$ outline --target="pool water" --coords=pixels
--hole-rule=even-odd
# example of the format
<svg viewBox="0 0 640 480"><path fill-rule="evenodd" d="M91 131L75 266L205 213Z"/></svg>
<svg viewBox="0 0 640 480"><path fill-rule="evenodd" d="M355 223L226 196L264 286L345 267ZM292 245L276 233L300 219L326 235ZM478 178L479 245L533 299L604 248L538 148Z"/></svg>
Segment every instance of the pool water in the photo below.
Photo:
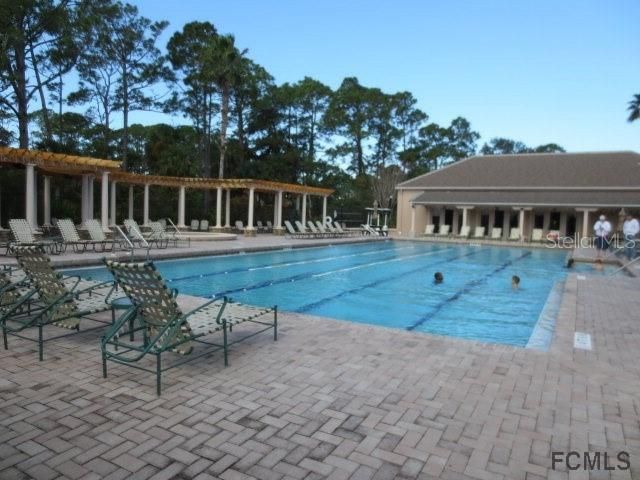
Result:
<svg viewBox="0 0 640 480"><path fill-rule="evenodd" d="M267 306L277 304L279 309L401 329L521 346L526 346L550 294L570 271L563 266L566 252L544 249L504 248L487 246L449 245L389 241L377 243L368 243L178 260L159 261L155 263L172 288L177 288L180 293L210 298L226 295L241 302ZM67 272L95 279L108 280L111 275L103 268L86 268ZM435 285L432 277L437 270L443 273L445 282ZM513 291L510 280L514 274L521 278L520 288Z"/></svg>

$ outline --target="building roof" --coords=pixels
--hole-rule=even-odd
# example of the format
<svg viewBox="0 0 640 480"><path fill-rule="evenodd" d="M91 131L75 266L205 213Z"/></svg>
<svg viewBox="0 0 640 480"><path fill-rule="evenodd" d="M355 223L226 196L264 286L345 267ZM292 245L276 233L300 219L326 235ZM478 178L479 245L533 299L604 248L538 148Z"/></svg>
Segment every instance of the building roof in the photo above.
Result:
<svg viewBox="0 0 640 480"><path fill-rule="evenodd" d="M629 151L616 152L568 153L497 155L473 156L440 169L406 181L398 185L397 189L464 189L471 188L487 190L513 188L547 189L552 188L619 188L623 187L640 188L640 154Z"/></svg>

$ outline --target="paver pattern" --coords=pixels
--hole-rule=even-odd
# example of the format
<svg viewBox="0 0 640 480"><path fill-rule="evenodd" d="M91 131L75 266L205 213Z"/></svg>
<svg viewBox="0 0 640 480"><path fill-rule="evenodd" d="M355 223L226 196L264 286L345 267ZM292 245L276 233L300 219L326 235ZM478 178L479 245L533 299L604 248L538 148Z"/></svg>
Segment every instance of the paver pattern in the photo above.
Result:
<svg viewBox="0 0 640 480"><path fill-rule="evenodd" d="M38 362L33 343L10 338L10 351L0 350L0 479L248 479L480 479L532 479L640 478L640 281L627 278L609 279L569 276L554 341L549 353L282 313L279 342L264 334L236 346L230 356L230 367L224 368L219 353L169 371L164 378L163 395L156 398L153 375L120 366L110 366L108 379L102 379L97 333L89 332L47 344L45 362ZM631 470L570 471L562 463L552 470L551 451L630 452ZM575 330L592 334L593 351L582 351L572 348Z"/></svg>

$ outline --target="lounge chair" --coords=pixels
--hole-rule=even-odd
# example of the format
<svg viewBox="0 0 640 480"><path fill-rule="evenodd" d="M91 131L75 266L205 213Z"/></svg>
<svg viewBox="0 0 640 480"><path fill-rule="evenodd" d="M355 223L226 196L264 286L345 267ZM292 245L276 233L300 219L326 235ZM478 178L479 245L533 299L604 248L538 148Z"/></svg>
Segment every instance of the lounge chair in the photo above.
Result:
<svg viewBox="0 0 640 480"><path fill-rule="evenodd" d="M61 235L62 239L62 252L66 252L67 247L71 247L74 252L79 253L85 252L88 247L94 247L94 242L90 240L82 240L72 220L68 219L59 219L56 224Z"/></svg>
<svg viewBox="0 0 640 480"><path fill-rule="evenodd" d="M167 232L164 226L159 222L150 222L149 226L151 229L151 235L147 237L147 240L162 242L162 243L166 242L167 245L172 242L174 247L177 247L179 239L175 233L176 232Z"/></svg>
<svg viewBox="0 0 640 480"><path fill-rule="evenodd" d="M256 222L257 230L258 232L262 232L265 233L268 231L268 227L265 225L263 225L262 221L258 220Z"/></svg>
<svg viewBox="0 0 640 480"><path fill-rule="evenodd" d="M380 234L379 232L369 225L367 224L361 224L362 231L364 235L379 236Z"/></svg>
<svg viewBox="0 0 640 480"><path fill-rule="evenodd" d="M197 231L199 230L200 222L201 221L197 220L193 219L195 220L191 220L190 226L190 230L193 231Z"/></svg>
<svg viewBox="0 0 640 480"><path fill-rule="evenodd" d="M345 232L340 233L331 223L332 222L327 221L325 225L326 230L332 234L336 237L343 237L347 236L347 233Z"/></svg>
<svg viewBox="0 0 640 480"><path fill-rule="evenodd" d="M494 240L501 240L502 236L502 228L494 227L491 232L491 239Z"/></svg>
<svg viewBox="0 0 640 480"><path fill-rule="evenodd" d="M109 323L91 316L103 312L111 311L111 322L113 322L113 308L110 300L115 288L113 282L94 283L88 286L78 277L66 279L74 282L70 284L58 273L53 270L48 256L39 247L15 247L17 260L29 280L31 288L9 307L0 314L0 322L3 332L4 348L8 349L8 333L38 343L39 360L43 360L44 342L69 335L69 333L43 339L44 326L52 325L79 333L81 320L87 318L100 323ZM25 315L23 308L27 303L37 301L42 307ZM38 328L37 339L19 333L29 328Z"/></svg>
<svg viewBox="0 0 640 480"><path fill-rule="evenodd" d="M161 395L161 376L162 372L186 362L222 349L224 354L224 366L228 365L229 346L273 328L274 341L277 340L277 307L259 307L235 303L226 297L212 300L205 303L187 313L183 313L176 301L177 291L169 289L152 262L138 263L125 263L105 261L107 268L113 275L117 283L126 293L133 306L120 317L102 338L101 345L103 368L103 377L107 377L107 362L110 361L155 373L157 394ZM191 354L195 343L212 347L163 368L162 355L170 351L184 356ZM262 327L239 340L229 341L228 335L239 323L250 322ZM137 343L127 338L127 332L131 335L135 331L143 331L144 337ZM152 368L145 367L142 361L146 355L155 356L156 361ZM214 343L202 337L222 332L221 343Z"/></svg>
<svg viewBox="0 0 640 480"><path fill-rule="evenodd" d="M460 231L457 237L462 238L468 238L470 234L470 226L462 226Z"/></svg>
<svg viewBox="0 0 640 480"><path fill-rule="evenodd" d="M514 228L511 228L510 231L509 240L512 241L519 241L520 239L520 235L518 226Z"/></svg>
<svg viewBox="0 0 640 480"><path fill-rule="evenodd" d="M474 231L473 238L476 239L483 239L485 236L485 227L481 226L477 226Z"/></svg>
<svg viewBox="0 0 640 480"><path fill-rule="evenodd" d="M556 242L560 237L560 231L558 230L551 230L547 233L546 238L546 240L549 242Z"/></svg>
<svg viewBox="0 0 640 480"><path fill-rule="evenodd" d="M354 230L346 229L346 227L341 226L339 222L335 221L334 223L334 227L338 233L348 236L358 236L362 234L360 230Z"/></svg>
<svg viewBox="0 0 640 480"><path fill-rule="evenodd" d="M317 228L313 221L309 220L307 223L310 231L317 237L320 238L327 238L331 235L323 229L321 230Z"/></svg>
<svg viewBox="0 0 640 480"><path fill-rule="evenodd" d="M9 222L10 229L14 240L9 245L9 249L10 249L16 246L34 246L43 248L47 252L51 254L60 254L62 250L62 243L58 241L48 240L36 240L31 225L24 219L11 219Z"/></svg>
<svg viewBox="0 0 640 480"><path fill-rule="evenodd" d="M199 230L201 231L208 232L209 230L209 221L207 220L201 220L199 226Z"/></svg>
<svg viewBox="0 0 640 480"><path fill-rule="evenodd" d="M124 222L127 233L131 241L141 247L150 247L154 245L158 248L161 249L167 248L169 243L168 239L158 236L153 232L153 228L158 228L157 222L150 222L150 224L157 223L152 229L151 233L146 235L142 233L142 231L135 220L131 219L126 219Z"/></svg>
<svg viewBox="0 0 640 480"><path fill-rule="evenodd" d="M245 229L242 221L241 220L237 220L236 222L235 220L235 225L234 229L239 232L244 232Z"/></svg>
<svg viewBox="0 0 640 480"><path fill-rule="evenodd" d="M426 225L424 233L425 236L429 236L434 235L435 229L435 225L433 224L429 224L427 225Z"/></svg>
<svg viewBox="0 0 640 480"><path fill-rule="evenodd" d="M297 231L303 235L307 236L307 238L317 238L319 237L319 233L315 233L312 231L307 230L303 224L299 220L295 220L294 223L297 229Z"/></svg>
<svg viewBox="0 0 640 480"><path fill-rule="evenodd" d="M325 228L325 227L322 223L322 222L317 220L315 223L316 227L320 233L326 237L334 238L340 236L337 232L332 229Z"/></svg>
<svg viewBox="0 0 640 480"><path fill-rule="evenodd" d="M298 238L302 239L307 238L312 238L310 234L308 233L301 233L295 230L291 223L290 224L289 220L285 220L284 223L286 229L285 236L285 237L290 238Z"/></svg>
<svg viewBox="0 0 640 480"><path fill-rule="evenodd" d="M101 245L102 249L101 251L112 251L116 246L121 247L122 245L121 241L113 239L109 239L105 234L105 232L102 226L96 219L85 220L84 225L91 239L94 243L94 249L96 249L97 245Z"/></svg>
<svg viewBox="0 0 640 480"><path fill-rule="evenodd" d="M266 221L266 227L268 231L269 232L273 232L273 225L271 221Z"/></svg>
<svg viewBox="0 0 640 480"><path fill-rule="evenodd" d="M448 225L444 224L446 225L441 225L437 234L435 235L438 236L448 236L450 233L450 225Z"/></svg>
<svg viewBox="0 0 640 480"><path fill-rule="evenodd" d="M534 229L532 230L531 241L534 242L541 242L543 239L543 230L541 229Z"/></svg>

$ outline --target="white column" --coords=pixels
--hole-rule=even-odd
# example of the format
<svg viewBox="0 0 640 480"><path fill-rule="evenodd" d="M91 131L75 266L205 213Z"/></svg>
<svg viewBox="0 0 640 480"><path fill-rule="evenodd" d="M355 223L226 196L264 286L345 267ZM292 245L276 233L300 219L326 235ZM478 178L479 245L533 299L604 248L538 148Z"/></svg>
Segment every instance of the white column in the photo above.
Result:
<svg viewBox="0 0 640 480"><path fill-rule="evenodd" d="M520 241L524 241L524 227L525 213L525 209L520 209L519 216L519 221L518 225L519 231Z"/></svg>
<svg viewBox="0 0 640 480"><path fill-rule="evenodd" d="M551 212L547 210L547 211L544 212L543 217L543 232L545 236L549 231L550 227L550 222Z"/></svg>
<svg viewBox="0 0 640 480"><path fill-rule="evenodd" d="M459 209L455 208L457 209L454 209L452 221L453 225L451 227L451 231L453 235L457 235L460 233L459 230Z"/></svg>
<svg viewBox="0 0 640 480"><path fill-rule="evenodd" d="M226 193L225 214L225 228L230 228L230 222L231 200L231 190L227 188Z"/></svg>
<svg viewBox="0 0 640 480"><path fill-rule="evenodd" d="M34 203L35 199L35 166L32 164L27 164L25 170L25 216L27 221L33 228L37 228L37 221L35 217L35 207Z"/></svg>
<svg viewBox="0 0 640 480"><path fill-rule="evenodd" d="M43 201L43 224L49 226L51 225L51 188L50 184L51 176L44 176Z"/></svg>
<svg viewBox="0 0 640 480"><path fill-rule="evenodd" d="M102 172L101 181L101 222L103 229L108 227L109 223L109 183L108 179L109 175L108 172Z"/></svg>
<svg viewBox="0 0 640 480"><path fill-rule="evenodd" d="M560 215L560 223L559 227L560 233L561 236L565 236L567 232L567 213L566 211L562 211Z"/></svg>
<svg viewBox="0 0 640 480"><path fill-rule="evenodd" d="M584 209L583 211L582 234L583 238L587 238L589 235L589 209Z"/></svg>
<svg viewBox="0 0 640 480"><path fill-rule="evenodd" d="M116 188L117 184L116 180L111 182L110 203L110 225L117 225L116 198Z"/></svg>
<svg viewBox="0 0 640 480"><path fill-rule="evenodd" d="M133 185L129 185L128 200L128 219L133 219L134 207L134 196Z"/></svg>
<svg viewBox="0 0 640 480"><path fill-rule="evenodd" d="M327 196L323 196L322 214L322 218L321 222L323 226L326 225L327 209Z"/></svg>
<svg viewBox="0 0 640 480"><path fill-rule="evenodd" d="M503 213L503 230L502 235L503 239L508 239L510 235L510 231L511 211L504 208Z"/></svg>
<svg viewBox="0 0 640 480"><path fill-rule="evenodd" d="M283 191L279 190L277 196L277 217L275 225L275 227L280 228L282 228L282 215L283 195Z"/></svg>
<svg viewBox="0 0 640 480"><path fill-rule="evenodd" d="M278 209L278 195L276 191L276 193L274 196L274 200L273 219L273 224L274 228L277 227Z"/></svg>
<svg viewBox="0 0 640 480"><path fill-rule="evenodd" d="M462 227L466 227L469 226L468 220L468 211L474 208L475 207L469 206L460 206L456 208L463 210L462 211L463 215L462 223ZM444 220L444 216L443 214L443 218Z"/></svg>
<svg viewBox="0 0 640 480"><path fill-rule="evenodd" d="M216 207L216 228L221 228L222 226L222 188L218 186L217 190Z"/></svg>
<svg viewBox="0 0 640 480"><path fill-rule="evenodd" d="M307 228L306 223L306 209L307 199L307 195L305 192L302 197L301 217L301 221L304 227Z"/></svg>
<svg viewBox="0 0 640 480"><path fill-rule="evenodd" d="M81 180L81 223L86 223L84 222L90 218L88 213L89 209L89 202L88 198L89 194L89 176L83 173Z"/></svg>
<svg viewBox="0 0 640 480"><path fill-rule="evenodd" d="M144 187L143 213L143 225L147 226L149 222L149 184L145 184Z"/></svg>
<svg viewBox="0 0 640 480"><path fill-rule="evenodd" d="M178 222L177 227L182 228L186 228L185 219L185 212L186 194L185 187L181 186L179 189L178 210Z"/></svg>
<svg viewBox="0 0 640 480"><path fill-rule="evenodd" d="M416 208L415 204L411 204L411 222L409 235L414 238L416 233L415 230L415 226L416 216L415 212Z"/></svg>
<svg viewBox="0 0 640 480"><path fill-rule="evenodd" d="M246 229L249 230L254 230L254 197L255 193L254 191L254 187L249 188L248 214L247 226Z"/></svg>
<svg viewBox="0 0 640 480"><path fill-rule="evenodd" d="M94 219L94 176L90 175L88 178L88 219Z"/></svg>

